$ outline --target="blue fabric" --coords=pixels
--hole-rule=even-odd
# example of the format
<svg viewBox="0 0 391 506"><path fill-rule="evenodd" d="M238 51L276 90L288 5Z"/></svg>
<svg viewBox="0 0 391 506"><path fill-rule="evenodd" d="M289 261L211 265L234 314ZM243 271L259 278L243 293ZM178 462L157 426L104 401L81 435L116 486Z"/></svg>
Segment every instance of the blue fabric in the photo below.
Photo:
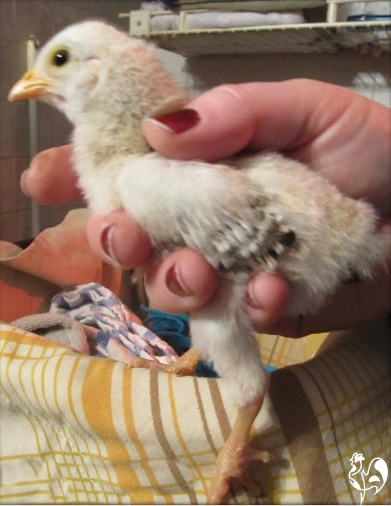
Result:
<svg viewBox="0 0 391 506"><path fill-rule="evenodd" d="M143 320L143 324L162 339L178 353L179 357L191 348L191 340L189 336L189 319L187 315L183 313L173 314L166 313L159 310L150 308L142 305L141 308L148 316ZM211 364L201 361L198 365L196 371L196 376L203 377L209 377L213 378L218 377Z"/></svg>

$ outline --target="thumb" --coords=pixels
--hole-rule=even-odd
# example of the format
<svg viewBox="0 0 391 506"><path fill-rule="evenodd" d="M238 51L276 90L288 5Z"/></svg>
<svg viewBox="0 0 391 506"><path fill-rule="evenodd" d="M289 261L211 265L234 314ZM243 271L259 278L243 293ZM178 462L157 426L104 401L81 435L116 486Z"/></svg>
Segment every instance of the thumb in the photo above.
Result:
<svg viewBox="0 0 391 506"><path fill-rule="evenodd" d="M296 79L282 82L258 82L219 86L208 91L195 99L184 109L146 119L143 123L143 132L147 140L154 149L166 157L186 160L195 159L214 161L236 154L244 149L255 151L266 149L274 150L295 151L310 142L329 125L338 114L346 109L351 96L340 87L305 79ZM333 109L320 105L337 97Z"/></svg>
<svg viewBox="0 0 391 506"><path fill-rule="evenodd" d="M247 95L243 87L229 85L216 88L199 97L190 103L187 108L146 119L143 123L143 132L147 140L154 149L164 156L171 158L187 160L194 159L201 159L211 161L223 158L241 151L250 141L256 122L256 118L252 107L246 104Z"/></svg>

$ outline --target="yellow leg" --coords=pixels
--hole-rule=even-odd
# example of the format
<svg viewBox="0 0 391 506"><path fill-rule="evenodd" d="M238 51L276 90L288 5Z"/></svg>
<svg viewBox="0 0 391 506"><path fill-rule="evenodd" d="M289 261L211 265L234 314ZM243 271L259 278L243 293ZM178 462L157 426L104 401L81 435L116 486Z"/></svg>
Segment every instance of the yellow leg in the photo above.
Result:
<svg viewBox="0 0 391 506"><path fill-rule="evenodd" d="M155 369L166 372L175 374L178 376L191 376L195 374L195 371L200 360L200 354L191 348L181 356L176 362L166 365L158 362L137 357L136 356L131 364L127 364L129 368L144 368Z"/></svg>
<svg viewBox="0 0 391 506"><path fill-rule="evenodd" d="M271 460L270 452L266 451L254 450L248 445L251 427L263 404L263 397L243 407L239 408L237 417L231 432L217 458L215 472L209 492L207 500L208 504L222 504L229 491L231 479L234 478L238 480L246 487L250 494L256 496L260 494L260 489L251 478L248 467L250 461L257 460L267 463Z"/></svg>
<svg viewBox="0 0 391 506"><path fill-rule="evenodd" d="M195 371L199 362L201 358L200 354L192 348L191 348L186 352L175 362L168 365L166 371L172 373L174 373L178 376L191 376L195 375Z"/></svg>

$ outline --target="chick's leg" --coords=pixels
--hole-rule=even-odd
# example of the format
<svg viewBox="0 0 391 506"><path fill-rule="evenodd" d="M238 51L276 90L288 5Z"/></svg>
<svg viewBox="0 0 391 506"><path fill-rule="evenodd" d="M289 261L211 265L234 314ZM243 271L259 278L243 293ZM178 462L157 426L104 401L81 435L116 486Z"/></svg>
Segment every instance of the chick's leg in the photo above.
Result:
<svg viewBox="0 0 391 506"><path fill-rule="evenodd" d="M252 496L256 496L260 494L260 489L252 479L249 472L248 466L250 462L257 460L267 464L271 459L269 451L255 450L249 446L249 440L251 427L263 404L263 397L261 397L244 406L239 408L236 420L230 434L218 456L216 463L215 473L208 493L207 504L221 504L229 492L231 480L236 479L243 484Z"/></svg>
<svg viewBox="0 0 391 506"><path fill-rule="evenodd" d="M250 478L248 465L251 460L269 461L269 454L265 452L257 452L248 446L251 427L261 408L268 388L268 377L261 363L258 345L254 337L251 325L243 307L245 284L240 285L222 277L217 294L209 303L192 314L191 324L193 344L205 360L212 362L216 371L220 377L219 383L228 387L227 403L232 398L238 402L239 410L231 432L217 458L215 473L208 496L208 503L221 503L228 493L231 479L238 478L252 494L259 495L259 489Z"/></svg>
<svg viewBox="0 0 391 506"><path fill-rule="evenodd" d="M195 374L195 371L200 360L200 354L192 348L187 351L174 362L170 364L163 364L157 361L144 359L143 358L135 357L132 363L127 365L130 368L142 368L155 369L169 373L173 373L179 376L191 376Z"/></svg>
<svg viewBox="0 0 391 506"><path fill-rule="evenodd" d="M191 348L181 356L175 362L168 365L166 371L172 373L174 373L178 376L194 376L198 364L201 359L200 354L193 348Z"/></svg>

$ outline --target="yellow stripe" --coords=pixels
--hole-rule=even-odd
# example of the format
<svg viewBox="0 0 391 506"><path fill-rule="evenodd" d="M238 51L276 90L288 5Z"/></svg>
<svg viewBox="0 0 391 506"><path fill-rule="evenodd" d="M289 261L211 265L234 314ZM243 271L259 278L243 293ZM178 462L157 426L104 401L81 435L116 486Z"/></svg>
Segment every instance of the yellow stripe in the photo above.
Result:
<svg viewBox="0 0 391 506"><path fill-rule="evenodd" d="M27 421L31 424L39 453L41 453L42 449L39 441L38 426L44 437L48 447L52 448L50 444L50 440L45 431L41 417L35 416L36 417L29 416L29 411L34 414L35 406L28 402L30 396L25 390L22 379L22 374L24 367L28 364L31 359L31 354L34 348L33 346L30 346L28 353L18 365L18 381L20 389L24 394L25 399L22 399L19 391L14 388L10 373L11 366L16 367L15 359L9 359L6 368L6 376L10 387L14 392L15 396L14 395L11 402L19 407L25 415ZM51 480L50 469L47 460L45 459L44 463L46 468L47 475ZM16 355L21 343L15 343L14 356ZM38 398L34 388L34 383L31 378L30 385L31 383L33 387L32 389L35 394L36 400L38 405ZM36 360L31 370L31 377L33 377L33 371L39 362ZM54 491L49 486L50 494L54 497ZM45 350L41 348L41 357ZM19 398L19 403L14 400L15 398Z"/></svg>
<svg viewBox="0 0 391 506"><path fill-rule="evenodd" d="M55 418L58 413L52 413L51 407L47 397L45 381L48 374L46 370L47 370L48 365L53 362L46 356L46 348L43 352L43 359L35 364L42 363L42 368L40 374L41 381L40 386L43 401L46 406L47 410L50 414L49 417L53 419L55 424L56 422ZM57 431L53 427L52 423L48 424L52 430L53 437L52 440L58 448L62 449L62 443ZM69 444L68 437L65 437L65 443L68 450L68 455L72 458L80 478L82 478L79 468L76 464L72 449ZM57 474L63 497L66 497L66 492L63 491L62 484L63 480L60 478L62 474L60 470L60 465L55 458L54 460L55 466L58 470ZM67 464L68 476L72 477L72 473L69 470L69 466ZM58 361L55 357L56 370L58 369ZM56 384L53 380L51 384L53 389ZM79 502L79 497L76 492L76 502ZM60 361L64 358L60 355L59 360ZM38 397L36 402L39 404Z"/></svg>
<svg viewBox="0 0 391 506"><path fill-rule="evenodd" d="M68 450L68 454L71 458L73 462L73 466L64 459L64 464L60 464L61 467L66 467L69 476L73 476L70 470L72 467L76 468L80 481L84 482L86 481L93 484L93 481L89 477L88 469L85 463L84 453L79 448L78 443L82 441L81 433L79 432L76 438L73 437L73 433L70 429L69 424L66 424L63 430L67 432L66 443ZM58 393L61 383L58 379L61 366L64 359L64 354L56 360L55 367L54 376L52 384L53 388L53 398L56 411L54 414L55 417L67 419L69 417L68 413L61 410L58 398ZM76 455L81 457L81 464L77 463ZM69 396L67 396L68 403L67 404L67 408L69 408ZM49 404L45 395L45 399L49 409ZM70 380L68 377L67 380L68 385L70 384ZM92 491L84 490L88 494ZM72 444L70 441L70 437L72 437ZM82 463L85 466L82 468ZM76 493L76 497L78 497L77 492ZM61 443L59 440L59 446Z"/></svg>
<svg viewBox="0 0 391 506"><path fill-rule="evenodd" d="M0 332L0 338L3 337L6 343L24 344L35 347L38 346L42 347L46 349L54 349L54 351L69 350L69 348L55 341L51 341L36 334L26 331L10 326L9 328L4 330L1 327Z"/></svg>
<svg viewBox="0 0 391 506"><path fill-rule="evenodd" d="M208 378L207 381L211 398L222 436L224 441L226 441L230 434L232 429L230 422L224 403L220 390L218 380L212 378Z"/></svg>
<svg viewBox="0 0 391 506"><path fill-rule="evenodd" d="M96 478L90 478L90 482L92 485L93 490L87 493L95 495L95 501L96 501L100 493L104 495L108 502L108 495L101 487L97 490L96 482L99 475L97 467L95 463L96 457L96 453L92 452L88 439L84 435L84 430L80 430L78 433L77 438L83 441L88 450L83 449L82 456L90 458L90 466L94 469ZM71 414L81 427L83 426L75 408L72 397L72 391L75 380L75 376L81 362L82 357L76 356L73 362L73 365L70 374L67 387L67 391L68 407ZM102 455L99 444L95 444L97 451L99 460L104 462L108 459ZM107 466L103 466L106 471L107 481L113 486ZM56 403L57 401L57 393L58 389L56 389ZM89 475L88 468L85 474ZM102 483L102 480L99 478L99 482Z"/></svg>
<svg viewBox="0 0 391 506"><path fill-rule="evenodd" d="M139 437L137 431L135 424L133 408L132 395L131 396L132 388L133 371L127 370L123 375L123 390L122 394L123 398L123 405L125 422L127 431L140 457L140 463L144 471L147 476L152 488L162 495L164 495L163 489L156 478L152 468L149 463L149 458ZM144 488L143 495L143 504L153 504L154 500L154 494ZM166 494L166 499L168 503L172 503L173 499L172 495Z"/></svg>
<svg viewBox="0 0 391 506"><path fill-rule="evenodd" d="M35 370L41 362L39 359L43 359L45 357L46 349L42 347L41 351L41 355L31 367L31 378L30 382L37 406L41 407L40 399L36 387L36 383L34 380ZM47 446L52 451L54 451L50 438L45 430L45 427L40 418L36 417L36 419L41 429L42 434L44 434ZM61 478L61 472L56 460L57 459L53 459L55 467L57 471L58 482L64 499L66 497ZM55 498L55 493L52 488L51 483L53 478L50 472L50 466L45 458L45 464L47 471L47 475L49 479L49 486L51 495ZM19 381L22 386L22 369L25 365L27 359L21 364L19 372ZM41 375L41 390L44 398L42 384L44 375L42 368ZM52 430L54 433L58 444L60 444L57 432ZM30 396L24 390L26 397L26 404ZM30 349L29 356L32 353L33 345ZM38 433L37 435L37 444L39 444ZM52 426L48 424L51 430ZM34 410L34 406L30 407Z"/></svg>
<svg viewBox="0 0 391 506"><path fill-rule="evenodd" d="M0 335L2 338L1 344L0 355L1 355L7 358L11 354L8 352L4 350L8 347L11 341L12 344L12 340L9 339L10 336L6 333L1 332ZM2 336L1 335L1 334L5 334L4 337Z"/></svg>
<svg viewBox="0 0 391 506"><path fill-rule="evenodd" d="M16 397L17 392L16 392L11 383L9 376L9 372L8 368L11 364L11 360L7 360L6 375L8 380L9 386L14 392L16 396L10 396L8 392L6 392L5 385L0 381L2 385L2 391L7 393L7 398L4 398L7 402L13 406L19 406L14 400ZM26 416L26 421L30 424L39 448L39 444L38 435L36 429L30 417ZM38 475L36 469L30 463L30 466L35 474ZM5 340L2 348L2 352L6 346L7 342ZM6 355L2 353L4 356ZM26 415L26 413L22 412ZM7 356L8 359L8 353Z"/></svg>
<svg viewBox="0 0 391 506"><path fill-rule="evenodd" d="M94 359L96 360L90 360L82 388L82 402L86 419L94 432L101 439L105 446L108 457L116 474L118 486L126 493L130 494L131 502L137 503L138 495L136 491L140 487L140 483L136 474L133 470L126 447L121 441L119 437L115 437L116 432L113 420L112 405L111 400L113 369L114 365L111 361Z"/></svg>
<svg viewBox="0 0 391 506"><path fill-rule="evenodd" d="M178 415L176 407L173 389L173 377L172 373L167 375L168 380L168 384L169 398L174 427L179 443L183 450L187 458L189 459L199 478L202 481L205 495L207 492L207 488L204 476L201 472L199 467L193 457L192 452L188 449L186 444L182 436L181 430L179 426Z"/></svg>
<svg viewBox="0 0 391 506"><path fill-rule="evenodd" d="M27 501L25 502L29 503L31 501L27 500L31 497L29 496L43 495L46 499L47 495L47 490L33 490L24 492L16 493L12 493L0 494L0 500L8 499L12 498L21 497L26 497Z"/></svg>
<svg viewBox="0 0 391 506"><path fill-rule="evenodd" d="M15 455L0 456L0 462L4 462L22 459L30 459L37 456L37 453L19 453ZM42 452L40 450L39 455L43 457L53 456L70 456L70 453L65 453L61 450L54 450L52 451L48 451ZM83 456L84 456L90 459L96 457L96 453L87 452L83 452ZM102 457L102 461L105 462L107 461L109 463L108 457ZM103 480L100 481L106 482Z"/></svg>
<svg viewBox="0 0 391 506"><path fill-rule="evenodd" d="M42 458L45 463L47 469L48 467L48 461L44 458L48 456L59 455L63 456L67 455L73 459L75 465L78 470L80 478L80 483L85 483L85 477L81 475L80 468L75 459L75 448L69 448L71 442L66 438L69 450L65 455L63 451L56 452L50 445L48 445L53 451L51 452L42 452L42 449L39 443L39 437L33 424L32 428L35 433L38 449L38 453ZM31 360L35 361L30 372L32 379L36 375L36 379L43 378L45 374L48 375L49 371L44 372L50 361L47 357L43 358L46 350L42 349L41 352L41 358L38 357ZM38 417L35 413L37 412L35 406L30 404L30 411L32 416L29 415L29 408L24 408L23 412L24 411L27 416L26 416L29 423L32 424L32 421L36 419L39 424L39 434L44 437L48 442L48 437L46 433L45 428L41 422L39 414ZM19 375L19 382L21 387L22 388L18 389L19 394L23 389L28 400L32 398L30 393L26 391L23 384L22 379L26 379L26 375L23 376L25 367L22 366L29 362L32 351L30 348L27 358L22 361L24 363L20 366L18 371ZM39 398L39 394L36 388L36 382L30 381L32 388L33 394L35 397L38 405L40 405ZM57 459L50 461L55 464L58 470L65 467L69 468L69 464L66 463L62 464L57 462ZM45 390L44 383L41 384L43 393L46 392L43 396L46 401L46 404L49 409L50 406L48 400L47 392ZM56 430L52 425L49 420L45 425L49 425L54 432L54 440L59 439L58 434ZM38 363L42 364L42 361L44 366L42 371L40 371L34 375ZM56 374L58 372L62 358L60 356L60 361L54 363ZM86 452L81 453L77 452L83 457L81 461L85 461ZM71 481L73 478L71 472L69 472ZM56 447L61 447L60 441ZM13 387L11 381L7 381L9 382L11 387ZM88 476L88 469L85 473L86 476ZM57 407L59 410L58 403L58 397L57 400ZM54 414L55 418L57 414L55 410ZM60 487L62 486L61 480L59 483ZM52 496L58 495L52 492ZM15 360L12 360L13 364L15 365ZM104 494L103 490L98 492ZM86 483L90 483L89 479ZM12 397L15 398L14 394ZM53 357L55 355L52 353ZM59 472L55 474L60 474ZM57 374L54 375L57 377Z"/></svg>
<svg viewBox="0 0 391 506"><path fill-rule="evenodd" d="M390 389L387 383L385 386L385 381L389 380L387 376L383 376L371 385L366 387L362 390L357 392L354 397L345 398L341 398L336 402L336 406L340 409L347 406L353 402L358 396L362 397L363 396L368 397L371 392L373 391L377 392L376 396L380 397ZM317 415L320 420L324 417L328 418L329 414L327 407L323 409L317 407L316 411Z"/></svg>
<svg viewBox="0 0 391 506"><path fill-rule="evenodd" d="M150 393L151 413L154 426L158 441L167 458L167 464L171 472L177 483L177 488L179 488L183 494L188 494L188 501L192 504L198 501L193 490L186 481L177 462L176 454L170 442L167 437L163 422L161 410L161 389L159 383L159 377L162 382L163 375L159 375L158 371L154 370L150 370Z"/></svg>
<svg viewBox="0 0 391 506"><path fill-rule="evenodd" d="M347 404L352 415L353 415L356 409L352 410L352 398L357 396L357 391L355 391L353 383L349 379L344 369L349 365L347 363L345 368L340 366L335 367L334 362L332 363L321 356L319 358L319 362L323 367L323 372L320 367L320 373L324 375L324 381L330 380L330 387L334 400L334 405L333 405L329 415L333 422L340 430L342 421L342 428L345 415L340 421L341 413L341 402ZM351 416L349 421L353 424L352 434L358 433L364 429L366 431L365 425L359 423L357 417ZM345 440L335 435L334 447L341 461L342 459L342 446ZM349 484L348 477L344 470L344 475L346 484ZM354 393L354 397L351 391L349 392L346 390L350 387ZM334 382L332 384L330 379L333 378Z"/></svg>

